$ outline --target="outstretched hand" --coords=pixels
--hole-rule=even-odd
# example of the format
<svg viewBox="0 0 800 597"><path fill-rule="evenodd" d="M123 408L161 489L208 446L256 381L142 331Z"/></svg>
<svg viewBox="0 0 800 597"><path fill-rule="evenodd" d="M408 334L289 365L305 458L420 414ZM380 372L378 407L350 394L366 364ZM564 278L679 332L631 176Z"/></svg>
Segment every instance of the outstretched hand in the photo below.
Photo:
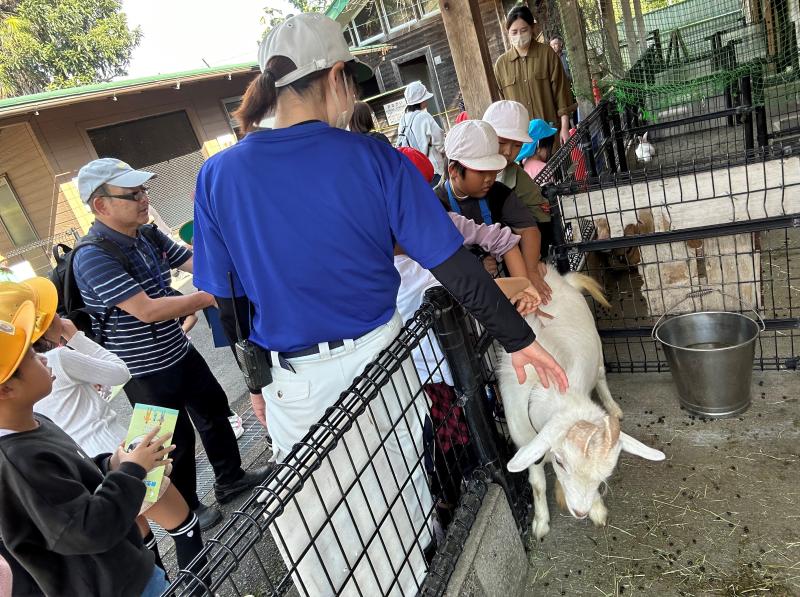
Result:
<svg viewBox="0 0 800 597"><path fill-rule="evenodd" d="M529 364L534 367L543 387L549 388L551 383L555 384L560 393L565 393L569 386L568 378L564 370L538 341L534 342L521 350L511 354L512 362L520 385L526 381L525 365Z"/></svg>

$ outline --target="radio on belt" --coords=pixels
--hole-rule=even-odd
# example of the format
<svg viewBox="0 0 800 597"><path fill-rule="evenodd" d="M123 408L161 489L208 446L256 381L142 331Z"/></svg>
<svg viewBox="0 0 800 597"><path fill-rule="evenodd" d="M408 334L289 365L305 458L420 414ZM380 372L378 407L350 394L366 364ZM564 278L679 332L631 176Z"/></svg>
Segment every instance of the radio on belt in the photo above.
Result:
<svg viewBox="0 0 800 597"><path fill-rule="evenodd" d="M251 391L265 387L272 383L271 365L269 354L261 347L242 337L232 273L228 272L229 281L231 289L231 295L234 305L234 316L237 338L235 349L238 365L245 378L246 385Z"/></svg>

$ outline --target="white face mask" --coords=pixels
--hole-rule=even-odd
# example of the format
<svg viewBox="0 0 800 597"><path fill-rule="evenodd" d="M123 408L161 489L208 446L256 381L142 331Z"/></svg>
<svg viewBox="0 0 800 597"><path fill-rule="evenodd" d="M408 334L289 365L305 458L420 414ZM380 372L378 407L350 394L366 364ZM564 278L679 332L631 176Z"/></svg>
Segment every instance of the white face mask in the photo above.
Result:
<svg viewBox="0 0 800 597"><path fill-rule="evenodd" d="M350 120L352 116L353 107L351 104L348 108L348 101L345 99L345 105L343 110L339 113L333 126L339 129L346 129L349 125ZM343 74L346 97L347 98L351 97L349 89L348 80L347 76ZM335 94L335 89L334 91L335 96L337 99L337 110L339 106L338 94Z"/></svg>
<svg viewBox="0 0 800 597"><path fill-rule="evenodd" d="M530 43L532 38L530 32L519 34L510 34L509 37L510 43L516 48L522 48L527 47Z"/></svg>

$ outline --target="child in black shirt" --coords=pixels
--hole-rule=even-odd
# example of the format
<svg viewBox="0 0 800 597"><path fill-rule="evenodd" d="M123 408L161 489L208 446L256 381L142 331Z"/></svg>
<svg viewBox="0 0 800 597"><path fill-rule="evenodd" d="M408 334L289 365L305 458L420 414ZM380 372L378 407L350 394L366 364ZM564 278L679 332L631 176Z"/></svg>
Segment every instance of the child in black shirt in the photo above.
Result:
<svg viewBox="0 0 800 597"><path fill-rule="evenodd" d="M53 317L37 298L35 285L0 282L0 532L7 550L33 577L46 595L158 596L168 587L164 571L155 566L153 553L144 546L135 522L145 494L143 479L148 471L170 462L168 455L175 446L163 446L170 436L156 438L157 429L150 433L140 445L129 453L120 448L116 453L89 458L72 439L46 417L33 413L33 405L51 392L52 376L44 358L34 353L30 344L43 334Z"/></svg>

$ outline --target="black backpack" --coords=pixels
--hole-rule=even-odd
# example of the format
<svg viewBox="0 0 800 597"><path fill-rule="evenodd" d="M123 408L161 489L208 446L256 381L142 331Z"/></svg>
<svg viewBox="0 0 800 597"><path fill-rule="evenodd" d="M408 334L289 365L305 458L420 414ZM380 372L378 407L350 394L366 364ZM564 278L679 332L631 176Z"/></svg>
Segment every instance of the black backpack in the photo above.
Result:
<svg viewBox="0 0 800 597"><path fill-rule="evenodd" d="M115 311L121 311L118 307L107 308L99 319L100 335L96 337L92 325L93 317L99 317L87 309L74 274L73 261L78 251L84 247L95 246L109 254L122 265L126 272L133 275L133 269L129 259L118 244L100 235L90 234L83 237L73 248L61 243L54 245L52 251L56 264L49 277L56 287L58 295L58 315L70 319L79 331L83 332L88 337L102 345L104 340L104 330L109 319ZM163 249L155 224L148 224L139 227L139 233L159 251Z"/></svg>

